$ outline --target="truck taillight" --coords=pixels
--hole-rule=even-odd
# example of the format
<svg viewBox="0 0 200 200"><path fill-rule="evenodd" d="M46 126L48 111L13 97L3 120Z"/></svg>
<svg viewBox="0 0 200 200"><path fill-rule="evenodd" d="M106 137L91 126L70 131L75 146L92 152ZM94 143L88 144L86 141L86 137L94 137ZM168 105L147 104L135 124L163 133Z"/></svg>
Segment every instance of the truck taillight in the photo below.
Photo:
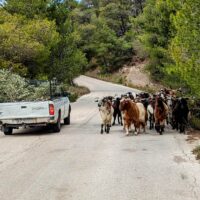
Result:
<svg viewBox="0 0 200 200"><path fill-rule="evenodd" d="M49 104L49 113L50 115L54 115L55 113L54 105L53 104Z"/></svg>

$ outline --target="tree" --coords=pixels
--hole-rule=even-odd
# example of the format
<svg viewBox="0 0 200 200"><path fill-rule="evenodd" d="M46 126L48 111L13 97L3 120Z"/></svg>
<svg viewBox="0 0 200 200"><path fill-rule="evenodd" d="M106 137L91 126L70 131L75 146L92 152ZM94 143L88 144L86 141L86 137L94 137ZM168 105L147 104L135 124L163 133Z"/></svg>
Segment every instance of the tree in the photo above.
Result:
<svg viewBox="0 0 200 200"><path fill-rule="evenodd" d="M132 54L132 44L126 41L124 37L118 38L116 35L114 31L109 28L106 22L103 18L94 18L91 24L85 25L81 27L81 37L83 40L83 47L84 51L88 54L90 54L91 58L89 59L95 58L96 62L101 68L103 73L108 73L113 71L119 68L125 59L129 59Z"/></svg>
<svg viewBox="0 0 200 200"><path fill-rule="evenodd" d="M33 18L36 15L41 15L45 16L48 6L51 2L53 0L36 0L32 1L22 0L6 0L6 2L4 6L4 10L5 8L9 13L14 14L20 14L25 16L29 18Z"/></svg>
<svg viewBox="0 0 200 200"><path fill-rule="evenodd" d="M150 61L148 66L150 71L153 78L157 80L161 80L165 75L165 67L173 62L171 58L168 50L168 46L173 35L173 27L171 21L171 14L176 13L176 8L168 6L168 2L165 0L148 0L147 3L142 15L141 15L134 21L135 25L135 29L139 39L141 41L149 55Z"/></svg>
<svg viewBox="0 0 200 200"><path fill-rule="evenodd" d="M59 39L59 35L56 31L55 23L50 21L46 19L32 19L30 20L25 17L21 15L17 14L12 15L2 9L0 9L0 63L1 68L5 68L13 71L25 76L30 76L28 77L33 78L40 74L44 72L44 68L47 67L48 61L50 54L52 48L58 43Z"/></svg>
<svg viewBox="0 0 200 200"><path fill-rule="evenodd" d="M78 8L74 11L72 19L78 28L81 34L81 39L79 45L83 50L85 52L89 62L89 65L93 66L96 65L100 66L103 72L111 72L118 69L125 62L131 58L133 53L132 48L131 21L132 13L132 8L129 6L135 4L131 1L127 1L113 0L108 1L102 0L98 1L94 0L83 0Z"/></svg>
<svg viewBox="0 0 200 200"><path fill-rule="evenodd" d="M78 46L79 41L80 39L80 35L77 30L76 26L72 19L72 12L76 7L77 2L72 0L70 1L64 1L54 2L49 9L49 18L52 20L56 20L57 25L57 29L60 35L60 42L56 46L51 52L50 60L49 65L52 66L48 69L49 73L48 77L51 79L56 76L59 81L63 81L68 83L73 84L73 78L81 73L87 64L87 59L86 61L85 55L82 51Z"/></svg>
<svg viewBox="0 0 200 200"><path fill-rule="evenodd" d="M174 72L179 74L188 84L192 90L192 92L200 97L199 83L200 81L200 37L199 39L200 33L200 29L199 25L200 19L200 9L199 11L200 2L197 0L186 0L183 5L182 8L173 19L176 30L176 34L171 43L170 50L172 56L175 61L176 65L172 69Z"/></svg>
<svg viewBox="0 0 200 200"><path fill-rule="evenodd" d="M61 82L65 82L71 84L73 84L73 78L80 74L82 71L83 73L84 68L87 64L87 60L84 54L81 50L77 48L77 40L76 36L79 35L74 32L72 33L67 35L67 37L62 38L55 49L52 52L52 60L51 64L52 64L49 70L49 79L51 79L55 77Z"/></svg>
<svg viewBox="0 0 200 200"><path fill-rule="evenodd" d="M108 0L110 1L105 0L101 0L100 3L101 7L100 8L100 16L104 17L108 25L111 29L115 31L118 36L122 36L126 34L127 31L131 29L132 25L131 22L131 18L133 17L137 17L143 10L143 8L144 0Z"/></svg>
<svg viewBox="0 0 200 200"><path fill-rule="evenodd" d="M77 1L73 0L39 0L33 1L17 0L7 0L4 6L0 10L1 19L0 24L0 37L1 35L0 44L0 67L5 68L31 79L34 78L50 79L56 77L61 81L72 82L72 79L79 74L86 64L86 59L84 54L78 46L79 37L80 37L72 20L71 12L77 7Z"/></svg>

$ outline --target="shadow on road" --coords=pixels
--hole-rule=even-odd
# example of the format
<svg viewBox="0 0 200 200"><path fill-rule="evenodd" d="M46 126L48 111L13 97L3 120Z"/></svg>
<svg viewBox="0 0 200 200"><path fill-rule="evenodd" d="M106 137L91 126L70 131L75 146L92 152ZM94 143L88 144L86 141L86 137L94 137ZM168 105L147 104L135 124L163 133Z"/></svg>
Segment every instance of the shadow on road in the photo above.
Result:
<svg viewBox="0 0 200 200"><path fill-rule="evenodd" d="M24 129L14 130L14 132L12 136L11 134L12 138L14 135L14 137L27 136L25 137L31 136L35 136L50 135L58 134L60 133L55 133L48 128L46 127L39 127L35 128L30 128Z"/></svg>

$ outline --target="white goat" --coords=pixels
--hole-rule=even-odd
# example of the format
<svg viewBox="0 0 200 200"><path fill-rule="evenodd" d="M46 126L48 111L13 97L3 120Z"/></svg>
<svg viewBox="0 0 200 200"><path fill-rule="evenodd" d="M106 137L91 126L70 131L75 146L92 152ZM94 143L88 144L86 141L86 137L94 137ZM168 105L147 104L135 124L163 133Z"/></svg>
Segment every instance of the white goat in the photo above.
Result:
<svg viewBox="0 0 200 200"><path fill-rule="evenodd" d="M102 100L98 103L100 115L102 120L101 127L101 133L102 135L104 131L104 129L107 134L110 132L110 128L111 126L112 120L114 109L112 107L112 103L109 99L105 98Z"/></svg>

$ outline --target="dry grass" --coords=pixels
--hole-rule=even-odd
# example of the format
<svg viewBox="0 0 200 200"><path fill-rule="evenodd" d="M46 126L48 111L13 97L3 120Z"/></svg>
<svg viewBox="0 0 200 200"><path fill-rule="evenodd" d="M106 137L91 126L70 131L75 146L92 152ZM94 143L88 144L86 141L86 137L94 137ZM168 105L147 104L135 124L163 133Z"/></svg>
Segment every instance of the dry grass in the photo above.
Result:
<svg viewBox="0 0 200 200"><path fill-rule="evenodd" d="M187 142L192 143L196 142L200 140L200 131L196 130L190 130L192 131L188 133L188 138L186 140ZM195 154L197 159L200 160L200 146L198 146L192 151L193 153L194 154Z"/></svg>
<svg viewBox="0 0 200 200"><path fill-rule="evenodd" d="M196 159L200 160L200 146L197 146L193 151L193 153L196 155Z"/></svg>
<svg viewBox="0 0 200 200"><path fill-rule="evenodd" d="M86 75L90 77L106 81L115 83L119 84L123 84L125 83L125 79L126 79L125 75L121 75L121 74L117 72L110 74L103 74L99 73L98 69L95 69L97 70L87 72Z"/></svg>
<svg viewBox="0 0 200 200"><path fill-rule="evenodd" d="M193 117L190 119L190 123L192 126L193 127L196 129L200 130L200 119L198 118Z"/></svg>
<svg viewBox="0 0 200 200"><path fill-rule="evenodd" d="M69 86L68 89L68 91L70 94L69 98L71 102L75 102L78 98L86 94L90 93L89 89L85 87L79 86Z"/></svg>
<svg viewBox="0 0 200 200"><path fill-rule="evenodd" d="M152 94L156 92L156 90L155 89L148 86L141 86L135 85L131 83L126 83L126 86L140 90L145 92L152 93Z"/></svg>
<svg viewBox="0 0 200 200"><path fill-rule="evenodd" d="M192 143L198 140L200 140L200 132L196 130L192 130L192 131L188 133L188 138L185 140L188 141L190 143Z"/></svg>

